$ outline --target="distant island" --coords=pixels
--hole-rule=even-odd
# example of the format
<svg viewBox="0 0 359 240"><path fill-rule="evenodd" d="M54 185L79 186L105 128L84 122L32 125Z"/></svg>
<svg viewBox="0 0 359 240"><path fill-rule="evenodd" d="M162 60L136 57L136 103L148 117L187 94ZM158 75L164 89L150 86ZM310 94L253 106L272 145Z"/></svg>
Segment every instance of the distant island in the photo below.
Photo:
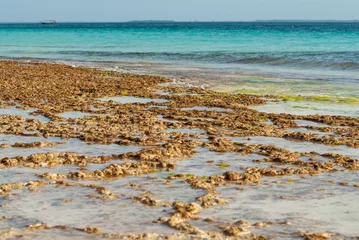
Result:
<svg viewBox="0 0 359 240"><path fill-rule="evenodd" d="M176 21L171 20L131 20L133 21L128 21L128 23L172 23Z"/></svg>
<svg viewBox="0 0 359 240"><path fill-rule="evenodd" d="M285 20L278 20L274 19L272 20L257 20L254 22L358 22L359 20L289 20L291 19Z"/></svg>
<svg viewBox="0 0 359 240"><path fill-rule="evenodd" d="M299 20L289 20L291 19L284 20L286 19L280 20L274 19L264 20L258 19L260 20L248 21L213 21L215 20L209 21L199 21L195 20L185 21L163 20L133 20L125 22L127 23L177 23L175 22L184 23L202 23L215 22L219 23L224 22L269 22L315 22L334 22L332 23L339 22L359 22L359 20Z"/></svg>

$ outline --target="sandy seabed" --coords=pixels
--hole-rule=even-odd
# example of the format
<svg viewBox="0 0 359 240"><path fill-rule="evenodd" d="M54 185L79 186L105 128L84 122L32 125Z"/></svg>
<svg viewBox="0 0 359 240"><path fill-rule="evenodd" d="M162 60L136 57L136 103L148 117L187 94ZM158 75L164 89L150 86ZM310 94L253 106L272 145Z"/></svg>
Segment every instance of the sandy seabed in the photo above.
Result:
<svg viewBox="0 0 359 240"><path fill-rule="evenodd" d="M221 93L194 87L182 87L163 77L126 74L55 64L0 61L0 216L1 237L17 239L91 239L95 238L124 239L323 239L358 238L359 210L358 206L359 194L359 121L357 117L343 116L273 113L264 107L271 104L282 104L275 96Z"/></svg>

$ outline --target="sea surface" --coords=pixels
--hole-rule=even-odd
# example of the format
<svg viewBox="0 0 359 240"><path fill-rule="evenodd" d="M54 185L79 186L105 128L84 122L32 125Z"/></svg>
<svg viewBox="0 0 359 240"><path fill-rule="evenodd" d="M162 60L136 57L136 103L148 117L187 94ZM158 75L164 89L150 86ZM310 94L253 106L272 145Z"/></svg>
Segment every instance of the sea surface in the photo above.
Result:
<svg viewBox="0 0 359 240"><path fill-rule="evenodd" d="M202 84L208 84L222 90L261 93L266 92L284 95L297 94L359 98L359 22L201 22L171 23L131 22L129 23L59 23L55 25L43 25L38 23L26 24L0 24L0 57L4 58L49 60L112 68L116 70L141 72L192 78L194 82L200 79Z"/></svg>

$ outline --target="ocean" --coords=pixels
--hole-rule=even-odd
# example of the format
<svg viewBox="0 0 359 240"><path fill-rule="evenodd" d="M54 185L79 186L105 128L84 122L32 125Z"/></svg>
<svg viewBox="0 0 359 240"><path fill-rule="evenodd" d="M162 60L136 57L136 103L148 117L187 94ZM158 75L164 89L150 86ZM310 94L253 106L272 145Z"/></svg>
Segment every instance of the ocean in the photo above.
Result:
<svg viewBox="0 0 359 240"><path fill-rule="evenodd" d="M43 25L38 23L26 24L0 24L0 57L4 58L48 60L66 62L73 62L96 66L97 64L118 69L190 77L197 79L205 79L201 82L215 86L226 86L231 90L256 93L264 91L277 94L330 95L359 98L359 22L200 22L171 22L165 23L135 22L133 23L59 23L55 25Z"/></svg>

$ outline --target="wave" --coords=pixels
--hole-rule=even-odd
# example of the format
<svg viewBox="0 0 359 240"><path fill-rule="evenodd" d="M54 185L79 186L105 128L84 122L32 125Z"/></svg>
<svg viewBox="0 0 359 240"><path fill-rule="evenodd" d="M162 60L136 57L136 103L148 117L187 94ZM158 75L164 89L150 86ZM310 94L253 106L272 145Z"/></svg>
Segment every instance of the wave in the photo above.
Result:
<svg viewBox="0 0 359 240"><path fill-rule="evenodd" d="M70 56L76 56L80 58L89 58L92 60L140 61L172 61L179 62L183 61L188 62L192 62L220 64L234 64L257 65L280 66L298 68L314 68L338 70L359 70L359 52L277 52L255 53L248 53L210 52L188 52L184 53L168 52L132 52L110 51L90 51L76 50L74 51L57 51L56 54Z"/></svg>

